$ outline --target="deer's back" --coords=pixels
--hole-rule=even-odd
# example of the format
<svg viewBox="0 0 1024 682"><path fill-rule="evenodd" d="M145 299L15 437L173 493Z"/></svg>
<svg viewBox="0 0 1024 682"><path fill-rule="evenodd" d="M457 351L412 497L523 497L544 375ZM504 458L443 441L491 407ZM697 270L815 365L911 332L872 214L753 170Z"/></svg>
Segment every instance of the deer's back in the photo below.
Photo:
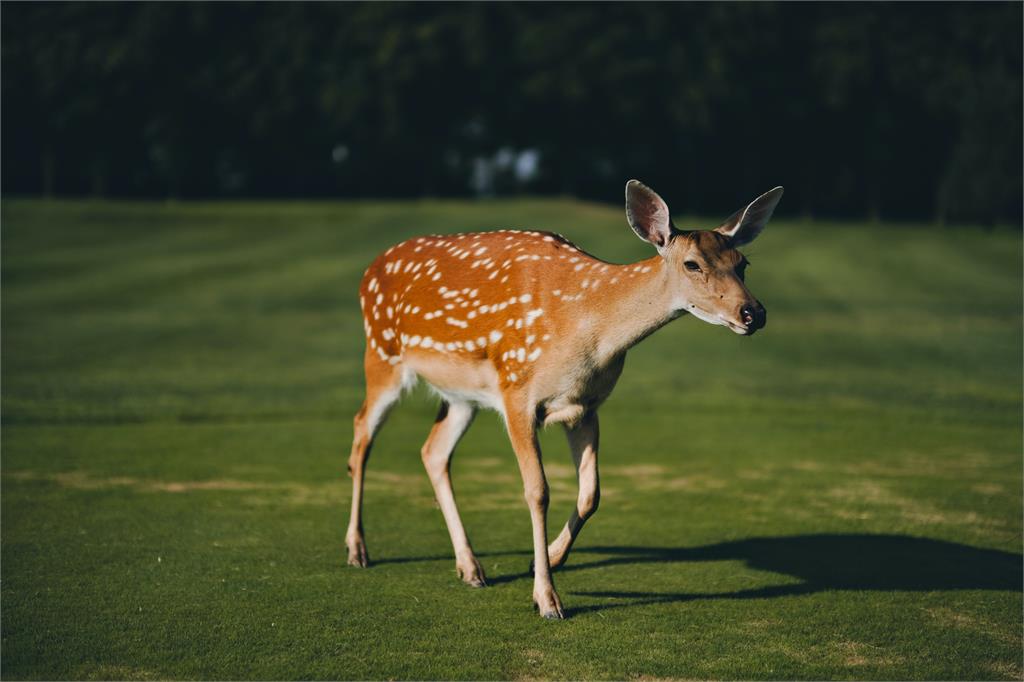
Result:
<svg viewBox="0 0 1024 682"><path fill-rule="evenodd" d="M573 337L586 322L587 312L617 280L617 267L588 255L562 237L551 233L507 231L419 237L400 243L380 255L365 272L359 293L370 351L389 363L409 362L434 385L458 383L458 373L465 373L478 390L501 390L536 382L538 372L552 375L537 388L540 394L560 392L564 376L575 382ZM434 382L430 370L444 378Z"/></svg>

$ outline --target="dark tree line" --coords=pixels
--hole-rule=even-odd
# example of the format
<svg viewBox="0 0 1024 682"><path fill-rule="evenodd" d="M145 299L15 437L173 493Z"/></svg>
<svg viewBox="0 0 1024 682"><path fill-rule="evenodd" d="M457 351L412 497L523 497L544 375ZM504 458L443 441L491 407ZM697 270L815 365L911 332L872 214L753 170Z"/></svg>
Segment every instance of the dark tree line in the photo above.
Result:
<svg viewBox="0 0 1024 682"><path fill-rule="evenodd" d="M1019 222L1022 202L1022 3L307 3L6 3L2 4L2 191L11 194L165 197L339 197L557 193L612 200L628 177L639 176L669 194L679 211L715 210L776 184L787 185L787 210L811 215Z"/></svg>

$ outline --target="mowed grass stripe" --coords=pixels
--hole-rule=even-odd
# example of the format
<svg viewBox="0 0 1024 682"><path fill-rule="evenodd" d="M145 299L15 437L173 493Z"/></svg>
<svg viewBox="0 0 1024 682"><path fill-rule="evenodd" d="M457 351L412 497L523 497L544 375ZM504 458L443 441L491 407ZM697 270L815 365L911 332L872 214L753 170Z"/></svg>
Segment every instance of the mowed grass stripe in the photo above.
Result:
<svg viewBox="0 0 1024 682"><path fill-rule="evenodd" d="M541 623L529 607L529 524L513 455L496 417L482 414L456 452L452 473L466 525L494 586L471 591L456 580L450 544L417 453L434 417L434 402L422 388L401 403L378 439L368 472L366 530L373 568L346 569L342 541L350 488L344 473L353 415L361 400L362 331L355 288L366 264L383 248L415 234L512 227L557 230L598 256L621 262L648 255L617 209L579 201L176 204L4 201L3 283L2 586L3 675L12 678L452 678L1021 679L1021 236L972 228L775 222L750 249L749 285L770 311L766 330L748 340L684 317L631 351L623 378L602 413L602 505L556 582L571 617L561 624ZM562 433L550 428L540 434L552 492L551 531L562 525L576 497L574 476ZM715 223L679 217L681 228Z"/></svg>

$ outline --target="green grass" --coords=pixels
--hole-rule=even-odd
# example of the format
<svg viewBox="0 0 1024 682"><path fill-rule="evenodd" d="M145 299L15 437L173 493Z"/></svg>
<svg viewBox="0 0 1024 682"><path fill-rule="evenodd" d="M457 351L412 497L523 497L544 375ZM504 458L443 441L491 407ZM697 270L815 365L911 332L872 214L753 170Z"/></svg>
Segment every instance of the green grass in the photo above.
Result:
<svg viewBox="0 0 1024 682"><path fill-rule="evenodd" d="M598 256L622 262L648 255L617 209L570 201L178 204L47 203L3 202L2 669L3 678L661 678L1022 679L1022 278L1020 233L778 221L749 249L748 284L769 310L768 329L750 340L684 317L633 350L618 388L602 411L602 505L555 581L570 618L544 623L530 608L530 525L510 447L494 415L480 417L456 453L453 475L464 519L493 586L475 591L456 580L450 544L418 456L436 407L423 390L404 400L380 435L368 472L365 524L372 568L346 568L343 541L350 487L344 469L361 391L362 331L355 294L362 270L380 249L414 234L509 227L558 230ZM575 484L562 433L550 428L542 437L553 499L549 528L557 533L574 501Z"/></svg>

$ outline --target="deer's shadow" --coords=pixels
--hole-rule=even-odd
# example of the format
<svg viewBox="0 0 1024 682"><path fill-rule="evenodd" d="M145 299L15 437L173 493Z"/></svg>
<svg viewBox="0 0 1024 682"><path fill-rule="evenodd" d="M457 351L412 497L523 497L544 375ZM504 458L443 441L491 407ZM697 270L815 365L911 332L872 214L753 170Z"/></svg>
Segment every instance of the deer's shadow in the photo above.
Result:
<svg viewBox="0 0 1024 682"><path fill-rule="evenodd" d="M756 599L808 594L829 590L915 591L968 590L1000 590L1021 592L1024 579L1024 556L1017 554L938 540L898 535L847 534L818 534L798 536L754 538L690 548L638 546L611 546L580 548L575 557L605 554L600 560L571 562L559 570L568 572L609 566L660 563L740 560L753 569L788 575L801 581L796 583L720 593L691 593L628 591L579 591L572 594L616 600L608 603L582 607L574 610L581 612L636 605L710 599Z"/></svg>
<svg viewBox="0 0 1024 682"><path fill-rule="evenodd" d="M979 590L1021 591L1024 580L1024 557L1020 554L939 540L898 535L854 534L814 534L810 535L753 538L694 547L608 546L577 547L557 574L618 566L715 561L743 561L749 568L791 576L800 582L727 592L690 593L641 591L572 591L568 594L606 599L606 603L578 607L571 610L576 613L649 604L714 599L763 599L838 590L904 591ZM488 582L493 585L528 579L532 573L523 571L489 577ZM387 559L383 563L401 563L442 559L441 557ZM478 556L529 556L529 551L482 553Z"/></svg>

